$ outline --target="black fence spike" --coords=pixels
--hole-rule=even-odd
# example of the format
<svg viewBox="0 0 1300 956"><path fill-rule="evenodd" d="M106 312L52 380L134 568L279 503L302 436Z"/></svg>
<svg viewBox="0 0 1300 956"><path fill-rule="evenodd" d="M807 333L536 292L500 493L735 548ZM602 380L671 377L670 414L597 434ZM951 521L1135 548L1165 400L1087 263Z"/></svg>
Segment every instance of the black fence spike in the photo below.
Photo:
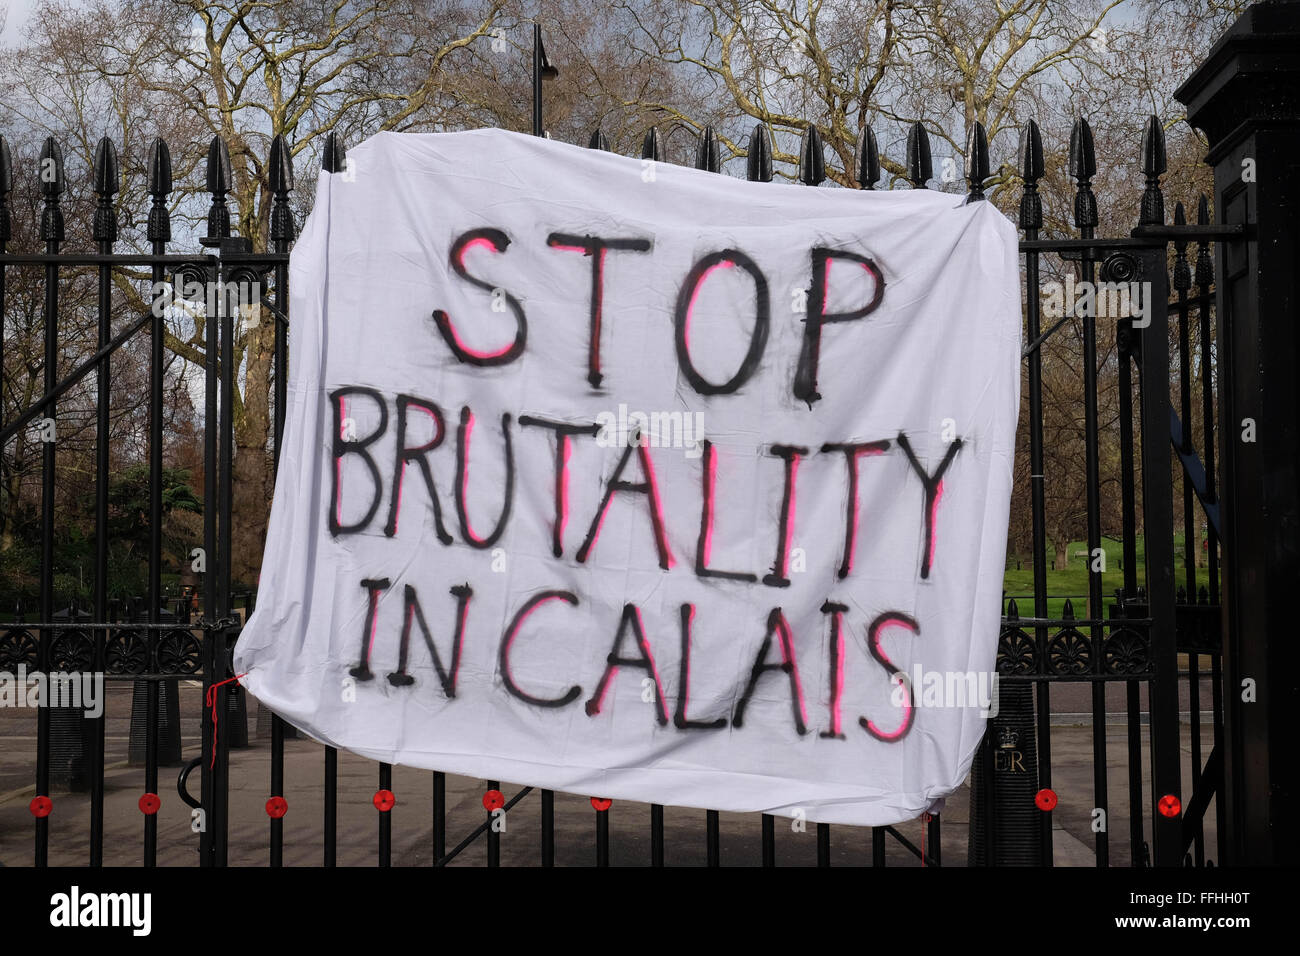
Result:
<svg viewBox="0 0 1300 956"><path fill-rule="evenodd" d="M1030 118L1021 132L1019 148L1019 171L1024 183L1019 213L1019 228L1028 231L1036 231L1042 228L1043 222L1042 201L1038 191L1038 181L1044 174L1045 168L1041 135L1036 122Z"/></svg>
<svg viewBox="0 0 1300 956"><path fill-rule="evenodd" d="M277 134L272 141L268 159L268 185L271 192L278 195L287 195L294 187L294 179L291 150L288 146L283 134Z"/></svg>
<svg viewBox="0 0 1300 956"><path fill-rule="evenodd" d="M1164 224L1164 203L1159 183L1160 176L1167 170L1165 135L1158 116L1152 115L1148 120L1142 139L1142 171L1146 179L1146 183L1141 202L1139 225Z"/></svg>
<svg viewBox="0 0 1300 956"><path fill-rule="evenodd" d="M1143 152L1142 172L1148 176L1158 176L1167 171L1167 163L1164 131L1158 116L1153 114L1149 118L1144 132L1142 144Z"/></svg>
<svg viewBox="0 0 1300 956"><path fill-rule="evenodd" d="M223 196L230 191L233 177L229 152L224 140L219 135L213 137L208 150L206 170L206 191L215 196Z"/></svg>
<svg viewBox="0 0 1300 956"><path fill-rule="evenodd" d="M165 243L171 240L170 212L166 204L166 199L173 187L171 158L169 149L165 141L160 137L155 139L151 148L148 162L149 172L149 192L152 197L152 203L147 222L147 237L151 243Z"/></svg>
<svg viewBox="0 0 1300 956"><path fill-rule="evenodd" d="M927 183L933 176L933 171L930 142L928 134L921 122L916 120L909 129L907 143L907 178L913 188L924 189Z"/></svg>
<svg viewBox="0 0 1300 956"><path fill-rule="evenodd" d="M1195 268L1195 283L1204 289L1209 287L1214 281L1214 269L1213 262L1210 252L1210 244L1208 240L1200 240L1198 244L1198 249ZM1207 197L1202 193L1198 198L1197 209L1197 224L1203 226L1209 225L1210 221Z"/></svg>
<svg viewBox="0 0 1300 956"><path fill-rule="evenodd" d="M1090 180L1096 174L1096 165L1093 138L1089 124L1084 117L1079 117L1072 126L1069 151L1068 170L1070 177L1081 182Z"/></svg>
<svg viewBox="0 0 1300 956"><path fill-rule="evenodd" d="M229 237L231 233L230 213L226 205L225 195L230 191L233 177L228 149L220 136L214 136L208 149L206 175L206 187L212 198L208 214L206 239L211 241Z"/></svg>
<svg viewBox="0 0 1300 956"><path fill-rule="evenodd" d="M173 187L172 165L169 148L164 140L160 137L155 139L150 151L149 164L149 193L156 197L165 196L171 192Z"/></svg>
<svg viewBox="0 0 1300 956"><path fill-rule="evenodd" d="M647 131L643 139L641 155L643 159L648 159L658 163L663 161L662 141L657 127L651 126Z"/></svg>
<svg viewBox="0 0 1300 956"><path fill-rule="evenodd" d="M990 176L989 150L986 130L981 122L975 121L968 134L965 161L965 174L969 187L967 202L981 201L985 198L984 183Z"/></svg>
<svg viewBox="0 0 1300 956"><path fill-rule="evenodd" d="M53 136L46 138L39 157L39 175L44 203L41 216L40 239L46 242L61 242L64 238L64 221L63 212L59 205L60 198L65 188L65 179L63 155L61 148Z"/></svg>
<svg viewBox="0 0 1300 956"><path fill-rule="evenodd" d="M747 160L746 177L748 181L769 182L773 179L773 166L770 134L765 124L757 123L749 137L747 147Z"/></svg>
<svg viewBox="0 0 1300 956"><path fill-rule="evenodd" d="M111 196L119 191L120 171L117 150L109 137L103 136L97 145L93 162L93 192L102 196Z"/></svg>
<svg viewBox="0 0 1300 956"><path fill-rule="evenodd" d="M289 194L294 184L291 152L282 133L273 139L268 160L268 184L273 194L272 208L269 226L269 238L274 242L288 242L294 240L296 233L292 213L289 203Z"/></svg>
<svg viewBox="0 0 1300 956"><path fill-rule="evenodd" d="M1045 174L1045 166L1041 135L1038 125L1033 119L1029 119L1021 133L1019 149L1020 165L1020 174L1025 181L1036 183Z"/></svg>
<svg viewBox="0 0 1300 956"><path fill-rule="evenodd" d="M12 157L9 145L5 137L0 134L0 197L6 197L13 189L12 167Z"/></svg>
<svg viewBox="0 0 1300 956"><path fill-rule="evenodd" d="M825 180L825 169L822 139L819 131L815 125L810 124L804 129L801 139L799 161L798 180L805 185L816 186Z"/></svg>
<svg viewBox="0 0 1300 956"><path fill-rule="evenodd" d="M588 148L604 151L611 151L610 143L601 129L597 128L593 133L588 144Z"/></svg>
<svg viewBox="0 0 1300 956"><path fill-rule="evenodd" d="M64 157L61 147L52 135L45 140L40 153L39 176L43 195L48 198L60 197L65 189Z"/></svg>
<svg viewBox="0 0 1300 956"><path fill-rule="evenodd" d="M721 171L720 145L715 129L710 125L706 125L698 139L695 168L716 173Z"/></svg>
<svg viewBox="0 0 1300 956"><path fill-rule="evenodd" d="M1096 201L1089 182L1096 172L1095 156L1092 133L1086 120L1081 117L1075 123L1071 132L1068 169L1070 176L1076 180L1077 186L1074 207L1074 219L1076 227L1087 230L1094 228L1099 223Z"/></svg>
<svg viewBox="0 0 1300 956"><path fill-rule="evenodd" d="M106 135L98 142L93 161L93 191L99 198L93 215L92 238L97 242L114 242L117 237L117 215L112 203L112 197L119 191L119 163L116 149L112 141Z"/></svg>
<svg viewBox="0 0 1300 956"><path fill-rule="evenodd" d="M877 140L871 125L864 125L858 137L855 154L855 170L860 189L873 190L876 182L880 180L881 170Z"/></svg>
<svg viewBox="0 0 1300 956"><path fill-rule="evenodd" d="M12 189L12 156L6 139L0 134L0 243L4 243L12 239L12 222L11 215L8 205L8 197Z"/></svg>
<svg viewBox="0 0 1300 956"><path fill-rule="evenodd" d="M1006 614L1007 619L1012 620L1018 620L1019 618L1018 604L1015 598L1010 598L1007 603Z"/></svg>
<svg viewBox="0 0 1300 956"><path fill-rule="evenodd" d="M344 171L346 167L346 150L342 141L333 130L327 134L324 150L322 156L322 169L329 173L339 173Z"/></svg>

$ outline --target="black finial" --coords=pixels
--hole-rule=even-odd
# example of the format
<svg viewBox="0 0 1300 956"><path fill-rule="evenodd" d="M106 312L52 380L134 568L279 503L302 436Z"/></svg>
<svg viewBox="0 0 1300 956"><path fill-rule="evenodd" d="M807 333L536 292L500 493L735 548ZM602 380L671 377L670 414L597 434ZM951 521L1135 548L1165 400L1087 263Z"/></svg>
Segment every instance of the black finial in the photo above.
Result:
<svg viewBox="0 0 1300 956"><path fill-rule="evenodd" d="M714 128L710 125L706 125L698 140L695 168L718 173L721 167L720 144Z"/></svg>
<svg viewBox="0 0 1300 956"><path fill-rule="evenodd" d="M968 134L965 161L965 176L969 185L967 203L985 199L984 183L990 176L989 151L986 130L981 122L975 121Z"/></svg>
<svg viewBox="0 0 1300 956"><path fill-rule="evenodd" d="M12 172L12 157L10 148L4 136L0 134L0 198L5 197L11 192L13 187Z"/></svg>
<svg viewBox="0 0 1300 956"><path fill-rule="evenodd" d="M294 187L294 178L291 152L282 134L278 134L272 141L268 161L268 186L272 193L278 195L282 194L287 195Z"/></svg>
<svg viewBox="0 0 1300 956"><path fill-rule="evenodd" d="M343 172L346 168L346 150L342 140L334 131L330 131L326 137L325 147L322 156L322 170L331 174Z"/></svg>
<svg viewBox="0 0 1300 956"><path fill-rule="evenodd" d="M1038 190L1038 181L1043 175L1045 170L1041 134L1035 121L1030 119L1021 132L1019 154L1019 171L1024 183L1024 191L1021 199L1019 217L1019 225L1022 230L1036 231L1042 228L1043 222L1042 202Z"/></svg>
<svg viewBox="0 0 1300 956"><path fill-rule="evenodd" d="M93 192L100 195L115 195L119 190L120 173L117 150L112 142L106 135L98 142L93 163Z"/></svg>
<svg viewBox="0 0 1300 956"><path fill-rule="evenodd" d="M801 138L798 175L798 180L805 185L816 186L825 180L825 170L822 139L816 125L810 124L804 130Z"/></svg>
<svg viewBox="0 0 1300 956"><path fill-rule="evenodd" d="M1208 240L1199 241L1194 275L1196 284L1205 290L1214 282L1214 268L1209 248L1210 244ZM1207 197L1202 193L1198 198L1197 211L1197 224L1203 226L1210 225L1210 220Z"/></svg>
<svg viewBox="0 0 1300 956"><path fill-rule="evenodd" d="M641 157L647 159L657 162L663 162L663 154L661 138L656 127L652 126L647 131L643 140Z"/></svg>
<svg viewBox="0 0 1300 956"><path fill-rule="evenodd" d="M229 152L223 139L219 135L213 137L207 155L206 178L206 189L208 193L223 196L230 191L233 177Z"/></svg>
<svg viewBox="0 0 1300 956"><path fill-rule="evenodd" d="M860 133L856 146L855 167L857 180L861 189L868 190L873 190L876 182L880 179L881 171L877 141L873 130L870 125L865 125Z"/></svg>
<svg viewBox="0 0 1300 956"><path fill-rule="evenodd" d="M228 149L219 135L213 137L207 154L206 187L212 198L207 223L207 239L214 240L230 237L230 216L225 197L230 190L233 177Z"/></svg>
<svg viewBox="0 0 1300 956"><path fill-rule="evenodd" d="M747 168L746 177L749 181L770 182L773 177L772 155L770 134L765 124L757 123L750 135L747 146Z"/></svg>
<svg viewBox="0 0 1300 956"><path fill-rule="evenodd" d="M170 193L173 187L172 166L169 148L164 140L160 136L154 142L151 148L149 160L149 193L154 196L164 196Z"/></svg>
<svg viewBox="0 0 1300 956"><path fill-rule="evenodd" d="M55 138L51 136L46 138L40 154L40 176L42 195L49 199L61 196L65 189L64 160L62 150Z"/></svg>
<svg viewBox="0 0 1300 956"><path fill-rule="evenodd" d="M1069 174L1077 183L1074 211L1075 226L1089 231L1099 223L1096 201L1089 182L1096 172L1096 166L1092 133L1086 120L1080 117L1072 127L1069 155Z"/></svg>
<svg viewBox="0 0 1300 956"><path fill-rule="evenodd" d="M1019 620L1018 603L1014 598L1010 598L1007 603L1006 616L1008 620Z"/></svg>
<svg viewBox="0 0 1300 956"><path fill-rule="evenodd" d="M289 193L293 190L294 182L291 152L283 135L279 134L273 139L268 160L268 185L273 194L273 198L269 230L269 237L272 241L291 242L295 237L296 232L291 209L289 205Z"/></svg>
<svg viewBox="0 0 1300 956"><path fill-rule="evenodd" d="M1175 258L1173 274L1173 287L1176 291L1185 292L1191 287L1192 275L1187 259L1187 240L1176 237L1174 243L1175 251ZM1186 218L1183 203L1177 202L1175 208L1173 221L1175 226L1181 226L1186 224Z"/></svg>
<svg viewBox="0 0 1300 956"><path fill-rule="evenodd" d="M117 215L112 203L112 198L119 190L119 165L117 152L111 140L106 135L98 142L93 161L93 190L98 198L93 217L92 238L97 242L111 243L117 239Z"/></svg>
<svg viewBox="0 0 1300 956"><path fill-rule="evenodd" d="M1066 598L1064 604L1062 612L1062 619L1067 620L1071 620L1075 618L1075 612L1071 598Z"/></svg>
<svg viewBox="0 0 1300 956"><path fill-rule="evenodd" d="M165 141L161 138L157 138L152 145L148 161L149 177L149 192L152 198L152 205L149 213L147 227L147 238L154 243L165 243L171 240L170 213L166 205L166 198L173 188L170 151Z"/></svg>
<svg viewBox="0 0 1300 956"><path fill-rule="evenodd" d="M1069 175L1077 181L1088 181L1096 174L1096 167L1092 133L1086 119L1079 117L1072 127L1069 151L1068 169Z"/></svg>
<svg viewBox="0 0 1300 956"><path fill-rule="evenodd" d="M607 138L601 129L597 128L593 133L588 144L588 148L603 151L610 151L610 144Z"/></svg>
<svg viewBox="0 0 1300 956"><path fill-rule="evenodd" d="M1157 116L1152 115L1147 122L1142 141L1142 170L1146 179L1146 183L1141 202L1139 225L1156 224L1164 224L1164 204L1158 180L1167 168L1164 130Z"/></svg>
<svg viewBox="0 0 1300 956"><path fill-rule="evenodd" d="M12 156L6 139L0 134L0 245L10 240L12 236L12 224L10 211L8 207L8 197L12 189Z"/></svg>
<svg viewBox="0 0 1300 956"><path fill-rule="evenodd" d="M913 188L924 189L927 183L933 176L933 170L929 137L922 123L917 120L909 129L907 144L907 178Z"/></svg>
<svg viewBox="0 0 1300 956"><path fill-rule="evenodd" d="M64 165L62 150L52 135L45 140L39 158L39 176L45 202L42 212L40 235L41 240L48 242L61 242L64 238L64 219L62 210L59 205L61 196L65 188Z"/></svg>

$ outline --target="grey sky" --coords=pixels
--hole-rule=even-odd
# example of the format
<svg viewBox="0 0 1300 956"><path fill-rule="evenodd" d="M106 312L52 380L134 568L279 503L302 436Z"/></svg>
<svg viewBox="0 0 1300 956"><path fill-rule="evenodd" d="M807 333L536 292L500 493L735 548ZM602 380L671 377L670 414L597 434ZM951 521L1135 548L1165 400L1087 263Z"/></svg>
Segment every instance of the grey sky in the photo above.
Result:
<svg viewBox="0 0 1300 956"><path fill-rule="evenodd" d="M0 33L0 40L7 42L12 42L18 39L22 28L25 24L32 8L37 0L0 0L0 10L7 10L3 33Z"/></svg>

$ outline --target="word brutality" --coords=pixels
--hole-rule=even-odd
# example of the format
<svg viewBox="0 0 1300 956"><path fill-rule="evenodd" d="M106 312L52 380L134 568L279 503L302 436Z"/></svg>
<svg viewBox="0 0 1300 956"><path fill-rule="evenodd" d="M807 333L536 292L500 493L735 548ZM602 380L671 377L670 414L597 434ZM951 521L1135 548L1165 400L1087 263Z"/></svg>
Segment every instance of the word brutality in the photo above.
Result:
<svg viewBox="0 0 1300 956"><path fill-rule="evenodd" d="M348 385L328 392L332 456L328 524L332 536L397 534L404 483L412 464L423 481L437 538L445 546L458 540L474 549L493 549L509 526L521 480L545 481L553 487L550 550L556 560L590 561L611 503L621 495L640 504L650 518L644 553L665 572L677 567L667 530L688 523L698 542L688 573L774 594L791 585L792 534L800 463L810 456L824 456L842 470L846 490L837 577L851 576L859 531L859 472L863 459L894 454L905 457L922 544L917 574L925 580L932 572L944 475L963 446L954 433L928 469L904 432L865 441L846 439L810 447L793 441L765 443L758 449L781 488L781 504L772 527L749 530L770 540L772 561L768 568L718 568L711 561L715 505L729 496L721 493L717 449L710 439L698 438L699 506L688 515L667 513L656 483L654 441L629 440L595 500L580 502L583 537L565 537L570 518L569 463L576 441L608 445L609 421L576 422L530 414L500 416L501 459L504 463L499 516L490 533L472 529L466 502L488 496L487 482L472 495L469 483L470 440L476 420L473 408L445 409L431 398L410 394L387 395L368 386ZM558 696L543 696L520 686L511 670L511 651L528 616L541 605L555 601L578 608L583 598L567 589L536 592L518 606L499 640L498 668L506 689L516 698L541 708L567 707L586 695L585 710L594 718L619 667L640 669L654 686L657 722L686 730L742 726L746 707L764 677L788 680L795 731L809 732L791 625L778 602L768 601L765 635L733 713L704 720L688 718L686 693L695 605L678 605L681 668L676 713L671 716L638 605L624 604L601 676L589 696L576 684ZM738 249L724 249L701 257L688 272L677 294L674 315L676 360L681 379L700 396L734 394L760 368L772 320L767 278L757 264ZM818 375L825 331L833 325L863 320L880 306L886 283L872 258L842 250L814 246L810 251L812 282L790 394L811 409L820 399ZM687 332L700 287L720 267L742 270L754 284L754 313L746 349L735 373L724 381L710 380L698 371ZM470 349L448 311L434 310L432 321L451 356L462 365L483 369L511 365L525 353L529 320L521 302L510 292L468 273L463 256L477 246L502 254L511 242L502 230L487 228L464 233L451 245L450 268L457 277L484 292L514 317L514 337L493 350ZM407 668L412 628L418 623L446 697L455 698L462 642L475 590L468 583L451 588L454 636L445 654L435 645L420 595L410 584L404 585L398 669L386 677L395 688L415 683ZM589 256L592 272L585 384L598 389L607 376L601 361L603 270L607 253L647 253L651 240L556 234L548 236L548 246ZM903 611L888 609L866 624L867 651L886 676L907 691L883 724L864 714L858 722L869 735L886 742L900 741L911 728L916 702L909 677L893 664L880 643L887 628L899 628L919 637L919 622ZM831 636L829 719L822 736L840 738L846 605L828 597L821 609ZM837 261L866 271L872 281L867 301L848 311L829 312L831 263ZM371 661L380 598L395 582L379 576L361 579L368 603L354 679L372 681ZM551 452L545 474L517 474L517 434L535 433ZM451 519L434 479L434 455L454 456ZM381 455L376 445L383 438L396 452ZM451 421L456 421L454 451L447 448ZM356 422L363 413L368 425L361 434ZM344 462L350 476L344 489Z"/></svg>

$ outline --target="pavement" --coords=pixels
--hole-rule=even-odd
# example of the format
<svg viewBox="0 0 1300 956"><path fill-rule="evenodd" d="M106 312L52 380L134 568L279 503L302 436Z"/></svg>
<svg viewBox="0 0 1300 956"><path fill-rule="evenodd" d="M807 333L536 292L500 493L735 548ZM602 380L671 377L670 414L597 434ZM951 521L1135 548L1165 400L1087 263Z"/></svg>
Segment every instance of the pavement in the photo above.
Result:
<svg viewBox="0 0 1300 956"><path fill-rule="evenodd" d="M1059 804L1053 815L1053 856L1058 866L1095 866L1093 742L1089 687L1059 683L1052 688L1052 771ZM127 764L131 683L110 682L107 696L104 863L136 867L142 864L143 816L137 803L144 790L144 768ZM31 709L0 709L0 866L21 867L33 864L34 824L28 806L35 792L36 719ZM258 735L257 702L249 699L249 747L231 751L229 864L264 867L269 861L270 737ZM285 743L284 866L322 865L324 748L314 741L296 738ZM338 759L337 865L375 865L380 816L370 801L379 785L377 764L342 751ZM432 772L396 766L393 770L392 863L396 866L429 866L432 862ZM1111 866L1129 866L1128 757L1122 686L1107 687L1108 718L1105 729ZM198 834L191 831L190 811L176 793L177 766L159 770L158 865L197 865ZM49 861L54 866L88 865L90 794L55 792L50 820ZM555 794L556 865L595 865L596 814L586 795ZM645 804L617 800L609 812L611 865L641 865L650 863L650 808ZM540 795L534 790L509 811L500 843L501 865L540 864ZM706 861L704 810L668 807L664 814L667 865L703 865ZM447 775L446 845L450 850L484 821L484 781ZM723 865L761 864L761 823L757 815L721 813L720 858ZM942 816L941 863L947 867L967 864L970 793L965 785L948 800ZM816 865L816 824L798 833L789 820L777 818L775 844L778 865ZM871 830L835 825L831 829L831 865L871 865ZM203 711L198 682L181 683L183 763L198 755ZM1184 801L1191 792L1192 728L1183 680L1182 764ZM486 837L480 837L452 862L453 867L486 865ZM891 837L886 839L887 865L918 866L917 857ZM895 827L913 845L922 846L924 825L918 819ZM1202 761L1213 747L1212 727L1204 720L1198 725ZM1206 846L1214 847L1214 804L1206 818ZM1150 760L1144 726L1141 770L1149 774ZM501 788L508 801L522 788L504 781ZM1201 713L1209 713L1207 680ZM191 792L198 790L198 773L191 779Z"/></svg>

